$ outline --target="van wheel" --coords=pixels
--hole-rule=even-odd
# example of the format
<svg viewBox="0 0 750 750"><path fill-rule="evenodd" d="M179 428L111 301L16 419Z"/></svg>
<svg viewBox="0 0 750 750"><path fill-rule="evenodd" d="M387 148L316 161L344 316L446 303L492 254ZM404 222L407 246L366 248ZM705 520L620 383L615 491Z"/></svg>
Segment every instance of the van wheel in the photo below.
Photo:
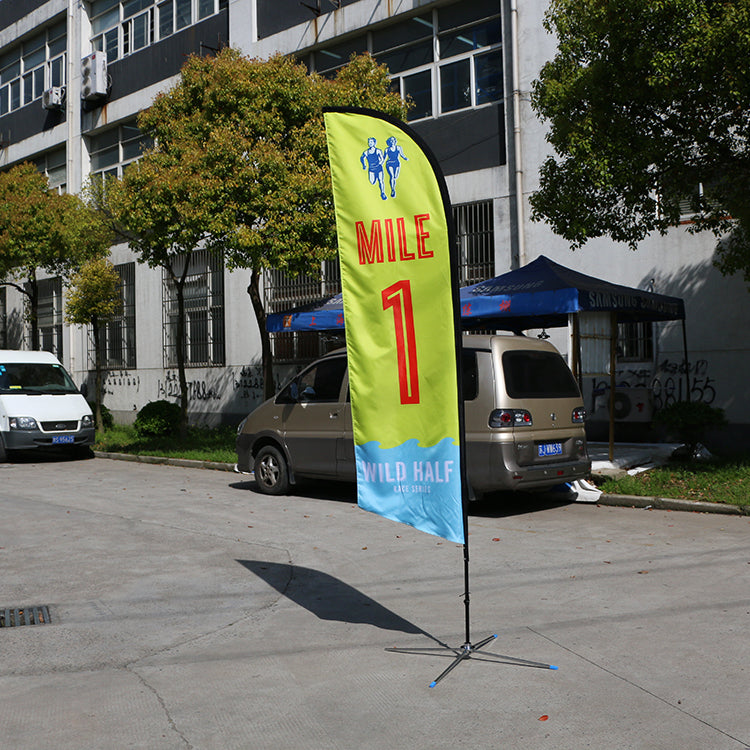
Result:
<svg viewBox="0 0 750 750"><path fill-rule="evenodd" d="M268 445L261 448L255 458L254 466L255 480L261 492L265 494L276 495L285 494L289 488L289 475L286 460L280 451L272 445Z"/></svg>
<svg viewBox="0 0 750 750"><path fill-rule="evenodd" d="M8 459L7 453L2 436L0 434L0 462L6 462Z"/></svg>

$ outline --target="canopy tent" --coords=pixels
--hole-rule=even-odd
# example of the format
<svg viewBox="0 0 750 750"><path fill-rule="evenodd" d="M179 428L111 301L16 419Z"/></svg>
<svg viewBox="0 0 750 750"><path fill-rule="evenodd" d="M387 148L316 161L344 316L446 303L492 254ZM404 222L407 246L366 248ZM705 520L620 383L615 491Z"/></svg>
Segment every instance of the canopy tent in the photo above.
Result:
<svg viewBox="0 0 750 750"><path fill-rule="evenodd" d="M342 292L320 301L314 302L283 312L272 313L267 316L266 327L269 332L294 331L315 331L344 329L343 301Z"/></svg>
<svg viewBox="0 0 750 750"><path fill-rule="evenodd" d="M580 273L541 256L525 266L460 290L463 327L468 328L488 328L519 331L535 328L566 327L571 313L588 312L616 312L618 322L681 320L685 318L683 299L653 293L616 284ZM267 319L267 329L272 332L287 331L344 329L343 296L339 293L323 300L289 310L270 314Z"/></svg>
<svg viewBox="0 0 750 750"><path fill-rule="evenodd" d="M686 380L689 373L684 303L682 299L615 284L567 268L543 256L520 268L460 290L462 326L466 329L493 329L519 332L530 329L565 327L572 321L573 345L571 368L581 382L581 338L578 331L578 313L597 312L609 313L611 322L609 366L610 379L609 417L610 460L614 450L614 419L617 323L626 322L681 321L684 353L684 369ZM267 329L272 332L285 331L320 331L344 328L343 301L341 293L324 300L287 311L270 314L267 319ZM690 387L688 382L686 393L689 400Z"/></svg>
<svg viewBox="0 0 750 750"><path fill-rule="evenodd" d="M542 255L525 266L460 290L463 325L468 328L494 328L519 331L534 328L566 327L569 314L584 312L616 312L618 322L645 321L685 320L684 300L615 284L563 267Z"/></svg>

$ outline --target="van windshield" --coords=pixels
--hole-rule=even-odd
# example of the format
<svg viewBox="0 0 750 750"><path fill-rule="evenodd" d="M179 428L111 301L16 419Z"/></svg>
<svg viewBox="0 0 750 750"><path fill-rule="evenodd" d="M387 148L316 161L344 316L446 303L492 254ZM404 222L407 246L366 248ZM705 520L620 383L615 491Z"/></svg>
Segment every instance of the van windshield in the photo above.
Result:
<svg viewBox="0 0 750 750"><path fill-rule="evenodd" d="M511 350L503 353L502 360L507 393L512 398L580 398L580 394L575 378L562 357L558 353L526 350Z"/></svg>
<svg viewBox="0 0 750 750"><path fill-rule="evenodd" d="M7 363L0 365L0 393L53 394L63 394L78 393L78 390L68 374L61 365L50 363Z"/></svg>

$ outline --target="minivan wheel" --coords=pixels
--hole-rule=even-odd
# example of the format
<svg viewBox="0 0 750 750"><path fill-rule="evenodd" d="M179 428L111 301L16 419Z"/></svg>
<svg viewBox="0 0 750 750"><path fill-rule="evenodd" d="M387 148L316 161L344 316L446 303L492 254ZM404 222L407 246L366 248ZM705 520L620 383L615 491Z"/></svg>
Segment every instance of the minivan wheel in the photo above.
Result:
<svg viewBox="0 0 750 750"><path fill-rule="evenodd" d="M261 448L256 455L254 466L255 480L261 492L273 495L285 494L289 488L289 479L287 463L281 452L275 447L270 444Z"/></svg>

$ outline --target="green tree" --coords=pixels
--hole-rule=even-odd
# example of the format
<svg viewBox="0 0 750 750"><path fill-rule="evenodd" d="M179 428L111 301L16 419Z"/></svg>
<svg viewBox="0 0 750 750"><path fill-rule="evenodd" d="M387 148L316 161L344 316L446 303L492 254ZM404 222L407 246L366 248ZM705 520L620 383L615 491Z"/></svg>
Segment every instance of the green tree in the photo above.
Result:
<svg viewBox="0 0 750 750"><path fill-rule="evenodd" d="M106 254L112 235L96 212L88 208L79 197L71 194L61 194L48 188L47 178L31 164L24 163L0 173L0 279L0 283L14 287L27 297L32 349L39 349L38 322L38 270L67 278L88 258Z"/></svg>
<svg viewBox="0 0 750 750"><path fill-rule="evenodd" d="M742 270L750 285L750 65L750 0L657 0L553 0L545 17L545 27L558 37L557 55L545 65L533 87L532 103L537 113L550 122L548 138L556 153L542 165L539 190L531 197L534 218L544 219L575 248L591 238L605 235L634 247L652 231L663 233L681 222L681 206L689 199L692 219L688 232L712 231L720 239L715 263L724 274Z"/></svg>
<svg viewBox="0 0 750 750"><path fill-rule="evenodd" d="M111 262L105 258L95 258L84 263L71 279L66 307L66 320L70 323L78 325L91 325L94 339L95 369L95 417L97 430L103 429L102 410L103 351L102 332L102 325L122 311L121 279Z"/></svg>
<svg viewBox="0 0 750 750"><path fill-rule="evenodd" d="M171 90L157 96L152 106L139 116L139 127L154 139L155 147L127 171L120 186L106 185L97 202L110 212L144 262L164 268L174 282L178 304L178 341L184 343L182 288L187 267L186 258L199 247L221 254L230 269L247 268L251 274L248 290L261 337L265 395L273 395L271 352L259 282L265 268L280 269L293 276L303 273L319 274L321 262L336 253L335 223L322 110L324 106L368 106L403 117L406 107L398 95L391 92L387 71L368 56L354 57L333 80L309 74L304 65L278 55L264 61L246 58L234 49L225 49L212 58L191 57L184 66L178 83ZM187 389L181 352L178 357L183 425L187 425Z"/></svg>

